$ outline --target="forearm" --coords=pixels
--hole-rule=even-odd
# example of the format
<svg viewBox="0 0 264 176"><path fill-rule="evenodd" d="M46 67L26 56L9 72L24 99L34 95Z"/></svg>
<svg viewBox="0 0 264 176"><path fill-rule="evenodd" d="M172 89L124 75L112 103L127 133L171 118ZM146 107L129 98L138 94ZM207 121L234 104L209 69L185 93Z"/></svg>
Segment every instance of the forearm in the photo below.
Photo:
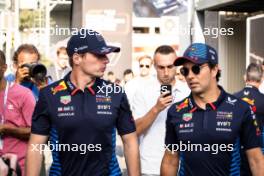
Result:
<svg viewBox="0 0 264 176"><path fill-rule="evenodd" d="M171 163L162 163L161 168L161 176L173 176L177 175L178 166L170 164Z"/></svg>
<svg viewBox="0 0 264 176"><path fill-rule="evenodd" d="M31 134L30 139L28 145L26 160L26 176L39 176L42 164L43 154L43 150L45 149L45 145L44 145L47 141L48 140L48 136L37 135L35 134Z"/></svg>
<svg viewBox="0 0 264 176"><path fill-rule="evenodd" d="M264 158L263 154L261 150L261 148L252 148L254 149L250 149L246 151L247 156L250 168L253 176L263 176L264 174Z"/></svg>
<svg viewBox="0 0 264 176"><path fill-rule="evenodd" d="M136 137L135 140L131 140L124 142L124 156L125 154L126 163L128 171L128 175L131 176L139 176L140 174L140 165L139 152L138 145Z"/></svg>
<svg viewBox="0 0 264 176"><path fill-rule="evenodd" d="M159 110L158 112L157 108L153 107L154 108L151 108L149 112L144 116L136 120L136 131L138 136L139 136L147 131L150 127L157 117L158 113L159 115Z"/></svg>
<svg viewBox="0 0 264 176"><path fill-rule="evenodd" d="M252 173L253 176L263 176L264 174L264 161L263 163L264 155L263 158L261 161L256 162L252 162L251 161L250 166Z"/></svg>
<svg viewBox="0 0 264 176"><path fill-rule="evenodd" d="M26 142L29 138L30 134L30 128L28 127L19 127L9 126L5 128L3 132L4 135L7 136L11 136L15 138L17 138L21 140L26 140Z"/></svg>
<svg viewBox="0 0 264 176"><path fill-rule="evenodd" d="M28 148L26 160L26 176L39 176L42 164L42 162L43 156L41 152L39 151L34 150L32 146L31 148L32 145L29 145Z"/></svg>
<svg viewBox="0 0 264 176"><path fill-rule="evenodd" d="M179 161L178 154L171 154L170 151L165 151L165 152L164 156L162 160L160 172L161 176L173 176L177 175L177 173L179 165Z"/></svg>

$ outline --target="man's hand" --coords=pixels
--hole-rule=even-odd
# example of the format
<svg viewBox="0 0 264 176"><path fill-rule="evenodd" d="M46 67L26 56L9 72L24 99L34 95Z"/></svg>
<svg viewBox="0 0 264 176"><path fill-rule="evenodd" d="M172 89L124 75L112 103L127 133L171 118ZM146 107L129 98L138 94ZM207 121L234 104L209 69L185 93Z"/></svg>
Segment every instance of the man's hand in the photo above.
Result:
<svg viewBox="0 0 264 176"><path fill-rule="evenodd" d="M0 124L0 134L1 134L5 133L6 129L7 129L11 127L11 125L5 124Z"/></svg>
<svg viewBox="0 0 264 176"><path fill-rule="evenodd" d="M22 65L18 66L16 73L16 83L20 84L26 77L29 77L29 68L27 67L22 67L20 66Z"/></svg>
<svg viewBox="0 0 264 176"><path fill-rule="evenodd" d="M4 162L1 157L0 160L0 175L2 176L6 176L8 173L8 167Z"/></svg>
<svg viewBox="0 0 264 176"><path fill-rule="evenodd" d="M16 170L17 162L18 158L17 155L9 153L7 153L2 156L2 157L9 160L10 162L10 168L12 168L15 172Z"/></svg>
<svg viewBox="0 0 264 176"><path fill-rule="evenodd" d="M161 94L158 99L155 106L154 106L158 112L160 112L170 105L171 105L173 98L171 95L167 96L165 95L169 92L165 92Z"/></svg>
<svg viewBox="0 0 264 176"><path fill-rule="evenodd" d="M139 136L147 131L153 123L157 117L158 114L163 110L170 105L171 105L173 98L170 94L170 96L166 96L166 94L169 92L165 92L161 94L157 100L157 102L150 110L147 114L142 117L138 118L136 121L136 125L137 135Z"/></svg>

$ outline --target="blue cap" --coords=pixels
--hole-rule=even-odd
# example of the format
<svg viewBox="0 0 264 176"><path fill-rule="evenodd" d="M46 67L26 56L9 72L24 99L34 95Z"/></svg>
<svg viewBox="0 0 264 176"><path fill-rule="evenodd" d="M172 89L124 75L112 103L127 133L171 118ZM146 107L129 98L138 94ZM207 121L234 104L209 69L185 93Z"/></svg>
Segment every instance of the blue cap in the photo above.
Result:
<svg viewBox="0 0 264 176"><path fill-rule="evenodd" d="M186 49L183 56L181 57L179 57L175 60L174 65L177 66L182 65L184 62L189 61L194 63L197 64L209 63L209 62L213 64L218 64L218 58L216 50L212 47L206 44L200 43L193 43Z"/></svg>
<svg viewBox="0 0 264 176"><path fill-rule="evenodd" d="M73 35L70 39L67 44L67 54L71 57L74 53L83 54L88 52L90 53L102 55L108 54L112 52L119 52L121 48L107 45L102 35L95 31L88 29L80 29L77 34Z"/></svg>

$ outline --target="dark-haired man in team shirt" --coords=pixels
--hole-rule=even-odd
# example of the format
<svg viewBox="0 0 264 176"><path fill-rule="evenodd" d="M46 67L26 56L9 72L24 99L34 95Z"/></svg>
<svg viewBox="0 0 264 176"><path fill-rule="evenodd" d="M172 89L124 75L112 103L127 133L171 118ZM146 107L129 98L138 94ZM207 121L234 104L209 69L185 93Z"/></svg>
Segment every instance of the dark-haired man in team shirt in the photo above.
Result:
<svg viewBox="0 0 264 176"><path fill-rule="evenodd" d="M232 175L236 176L240 176L240 152L241 144L244 148L250 165L250 168L254 176L264 176L264 159L261 150L261 137L254 123L255 117L248 104L224 91L222 87L218 86L217 80L219 80L220 72L218 65L218 59L216 50L208 45L200 43L195 43L188 47L183 56L175 60L175 66L183 65L181 72L184 76L191 90L191 95L182 101L171 106L168 112L166 124L166 135L165 142L166 148L161 167L161 175L166 176L175 176L178 172L180 176L228 176Z"/></svg>
<svg viewBox="0 0 264 176"><path fill-rule="evenodd" d="M132 176L138 176L140 172L138 143L134 121L131 113L126 95L123 91L117 92L105 92L116 86L100 78L103 76L106 66L110 62L106 55L112 52L119 52L121 48L106 45L102 36L97 32L87 29L82 29L78 34L71 37L67 45L67 50L72 71L61 80L54 83L41 90L38 102L35 109L32 120L32 128L27 157L27 163L26 170L27 176L35 176L39 174L41 160L40 145L46 143L49 136L51 143L56 147L52 151L53 159L53 163L50 170L50 175L75 176L86 176L121 175L118 170L113 170L112 157L114 155L112 135L115 128L121 136L124 144L124 151L128 169L128 174Z"/></svg>

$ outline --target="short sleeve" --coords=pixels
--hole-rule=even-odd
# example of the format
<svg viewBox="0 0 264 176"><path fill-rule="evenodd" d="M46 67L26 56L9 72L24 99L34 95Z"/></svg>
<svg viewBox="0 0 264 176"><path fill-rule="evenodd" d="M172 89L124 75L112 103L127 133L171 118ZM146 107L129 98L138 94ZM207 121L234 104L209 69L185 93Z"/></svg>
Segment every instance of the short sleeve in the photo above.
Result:
<svg viewBox="0 0 264 176"><path fill-rule="evenodd" d="M241 132L241 144L244 146L245 150L258 147L261 147L262 142L261 137L261 132L258 124L257 123L256 116L253 112L249 106L248 107L244 115Z"/></svg>
<svg viewBox="0 0 264 176"><path fill-rule="evenodd" d="M50 125L50 117L48 111L48 103L46 99L46 96L44 91L40 91L39 98L38 102L37 103L33 114L32 121L32 126L31 131L33 134L48 135L49 135L51 123Z"/></svg>
<svg viewBox="0 0 264 176"><path fill-rule="evenodd" d="M120 103L119 111L117 121L117 128L119 135L123 135L131 133L136 131L135 122L133 118L132 113L130 109L130 105L129 105L127 97L125 93L123 93L122 96Z"/></svg>
<svg viewBox="0 0 264 176"><path fill-rule="evenodd" d="M142 92L138 91L134 94L133 100L134 100L132 105L131 107L133 114L134 118L137 119L142 117L147 114L148 111L150 110L145 102L144 97L141 93Z"/></svg>
<svg viewBox="0 0 264 176"><path fill-rule="evenodd" d="M36 103L35 99L31 91L27 89L26 89L25 93L24 93L22 110L21 110L23 118L24 118L25 123L26 127L31 127L32 120L32 116Z"/></svg>
<svg viewBox="0 0 264 176"><path fill-rule="evenodd" d="M165 144L170 151L172 151L172 148L174 144L178 144L178 141L175 129L175 126L172 121L172 116L170 114L170 108L167 114L166 127L165 142Z"/></svg>

